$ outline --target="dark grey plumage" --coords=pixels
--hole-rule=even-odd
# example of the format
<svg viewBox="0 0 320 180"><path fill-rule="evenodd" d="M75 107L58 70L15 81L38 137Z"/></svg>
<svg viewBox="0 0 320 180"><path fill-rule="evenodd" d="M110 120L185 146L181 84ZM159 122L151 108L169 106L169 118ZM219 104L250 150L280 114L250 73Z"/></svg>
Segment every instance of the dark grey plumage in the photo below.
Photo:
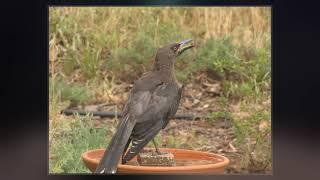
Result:
<svg viewBox="0 0 320 180"><path fill-rule="evenodd" d="M179 43L174 43L161 48L157 51L153 70L146 74L136 81L131 91L123 112L123 117L118 126L117 131L113 137L95 173L103 173L112 174L116 172L117 165L122 154L126 152L121 160L123 164L129 161L142 150L144 146L154 138L158 134L160 130L166 127L170 118L174 116L178 108L182 91L182 87L176 79L174 72L174 66L175 58L187 49L193 47L193 45L182 47L183 43L184 44L192 40L186 40ZM131 141L131 146L127 152L129 145Z"/></svg>

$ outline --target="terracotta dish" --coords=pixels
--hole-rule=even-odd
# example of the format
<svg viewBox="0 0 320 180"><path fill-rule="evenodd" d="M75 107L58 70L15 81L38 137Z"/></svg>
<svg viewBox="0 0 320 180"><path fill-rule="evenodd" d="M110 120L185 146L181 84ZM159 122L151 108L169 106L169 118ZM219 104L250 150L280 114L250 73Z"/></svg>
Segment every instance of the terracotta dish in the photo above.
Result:
<svg viewBox="0 0 320 180"><path fill-rule="evenodd" d="M226 167L229 163L229 159L221 155L216 154L212 153L181 149L164 148L160 148L160 151L165 152L171 152L174 156L177 165L172 167L161 167L149 166L129 165L131 161L133 162L137 160L135 158L126 164L119 164L118 167L117 174L223 174ZM104 152L104 149L94 149L86 152L82 154L82 158L86 167L92 172L95 170ZM146 149L151 149L149 148L143 148Z"/></svg>

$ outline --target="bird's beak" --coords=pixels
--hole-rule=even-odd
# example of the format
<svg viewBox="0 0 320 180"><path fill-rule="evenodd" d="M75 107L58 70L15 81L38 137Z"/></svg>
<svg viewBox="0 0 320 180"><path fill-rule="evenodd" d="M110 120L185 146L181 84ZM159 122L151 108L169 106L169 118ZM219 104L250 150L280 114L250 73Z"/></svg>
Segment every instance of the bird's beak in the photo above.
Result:
<svg viewBox="0 0 320 180"><path fill-rule="evenodd" d="M183 53L184 51L193 47L195 46L193 44L185 46L184 45L192 41L192 39L186 39L188 40L184 40L180 42L178 42L179 46L178 53L177 55L179 55Z"/></svg>

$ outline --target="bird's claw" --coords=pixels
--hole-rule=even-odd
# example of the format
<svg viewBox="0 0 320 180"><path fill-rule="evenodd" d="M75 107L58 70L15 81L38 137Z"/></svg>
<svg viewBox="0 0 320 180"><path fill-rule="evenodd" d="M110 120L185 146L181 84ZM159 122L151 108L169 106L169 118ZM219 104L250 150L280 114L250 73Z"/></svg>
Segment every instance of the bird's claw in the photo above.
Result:
<svg viewBox="0 0 320 180"><path fill-rule="evenodd" d="M158 149L157 149L154 151L158 154L156 155L161 155L166 154L162 152Z"/></svg>

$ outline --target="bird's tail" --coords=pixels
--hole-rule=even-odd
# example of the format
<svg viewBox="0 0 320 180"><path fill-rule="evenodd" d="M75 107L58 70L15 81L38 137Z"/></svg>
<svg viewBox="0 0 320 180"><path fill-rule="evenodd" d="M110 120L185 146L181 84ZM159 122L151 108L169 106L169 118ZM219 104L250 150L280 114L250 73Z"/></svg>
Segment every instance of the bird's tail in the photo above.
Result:
<svg viewBox="0 0 320 180"><path fill-rule="evenodd" d="M104 174L102 173L109 174L115 174L117 170L117 166L122 154L129 139L132 131L135 124L135 122L134 118L131 119L129 115L128 115L122 118L122 120L118 126L117 130L111 141L100 162L94 173L97 174Z"/></svg>

